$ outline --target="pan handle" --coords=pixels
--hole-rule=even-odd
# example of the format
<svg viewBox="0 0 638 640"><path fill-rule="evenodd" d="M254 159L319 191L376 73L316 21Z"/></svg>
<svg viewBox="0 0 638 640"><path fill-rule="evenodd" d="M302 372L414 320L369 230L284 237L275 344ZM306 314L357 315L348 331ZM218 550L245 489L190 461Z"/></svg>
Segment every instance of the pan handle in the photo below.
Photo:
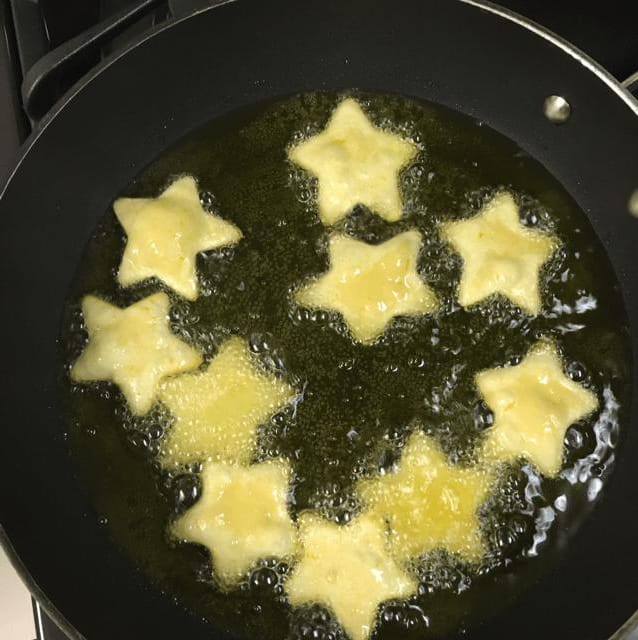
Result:
<svg viewBox="0 0 638 640"><path fill-rule="evenodd" d="M637 71L622 82L622 86L628 91L636 98L638 99L638 71Z"/></svg>
<svg viewBox="0 0 638 640"><path fill-rule="evenodd" d="M84 54L94 51L117 36L139 19L166 1L164 0L138 0L137 2L116 13L49 52L36 62L24 76L21 87L21 92L24 109L31 122L35 123L45 115L56 99L57 82L62 74Z"/></svg>

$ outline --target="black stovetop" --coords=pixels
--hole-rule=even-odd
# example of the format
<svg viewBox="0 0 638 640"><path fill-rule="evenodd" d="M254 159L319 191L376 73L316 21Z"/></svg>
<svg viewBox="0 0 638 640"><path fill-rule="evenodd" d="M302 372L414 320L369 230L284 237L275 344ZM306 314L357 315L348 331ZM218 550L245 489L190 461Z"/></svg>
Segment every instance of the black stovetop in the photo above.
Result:
<svg viewBox="0 0 638 640"><path fill-rule="evenodd" d="M11 168L21 143L29 133L31 126L22 109L19 88L22 75L44 54L114 12L131 4L134 0L0 0L0 180ZM546 0L501 0L500 4L512 9L549 28L575 44L604 66L620 81L638 71L638 25L635 20L635 0L608 0L604 2L590 3L579 0L561 0L557 3ZM154 11L102 52L89 56L78 65L75 75L81 74L128 39L170 15L182 15L196 7L206 4L206 0L167 0L166 5ZM38 640L68 640L35 604L34 610ZM77 78L72 76L66 79L67 84Z"/></svg>

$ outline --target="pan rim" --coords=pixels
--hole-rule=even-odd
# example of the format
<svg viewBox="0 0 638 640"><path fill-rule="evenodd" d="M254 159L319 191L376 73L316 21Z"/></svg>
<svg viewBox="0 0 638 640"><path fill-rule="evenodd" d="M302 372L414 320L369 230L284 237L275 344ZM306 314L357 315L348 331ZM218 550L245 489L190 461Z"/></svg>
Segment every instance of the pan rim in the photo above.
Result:
<svg viewBox="0 0 638 640"><path fill-rule="evenodd" d="M165 30L204 13L235 3L241 0L213 0L213 4L197 9L188 14L168 20L153 27L133 40L119 51L99 63L65 92L52 108L47 112L21 146L13 165L5 176L0 175L0 201L4 196L5 192L29 151L43 133L57 116L86 86L97 78L107 69L129 53ZM577 61L588 71L609 88L634 114L638 117L638 100L606 69L578 47L547 28L516 12L497 5L487 0L454 0L457 2L491 14L511 22L553 45Z"/></svg>
<svg viewBox="0 0 638 640"><path fill-rule="evenodd" d="M600 79L605 84L638 116L638 100L623 85L621 81L616 78L598 62L575 45L546 27L516 12L495 4L488 0L457 0L460 2L488 12L514 23L526 29L560 49L577 61L586 69Z"/></svg>
<svg viewBox="0 0 638 640"><path fill-rule="evenodd" d="M3 197L14 176L31 149L44 132L64 108L91 83L105 71L129 53L164 31L183 22L194 18L199 15L216 9L227 4L233 4L239 0L212 0L216 3L195 10L188 14L177 18L170 18L164 22L152 27L132 40L119 50L110 56L102 60L71 86L36 124L21 146L14 159L14 163L5 175L0 175L0 202Z"/></svg>
<svg viewBox="0 0 638 640"><path fill-rule="evenodd" d="M54 605L46 594L39 586L15 550L9 536L0 522L0 547L6 555L13 569L26 587L31 595L47 615L70 640L86 640L85 636L80 633L66 618L58 608ZM36 635L40 638L40 633L37 629Z"/></svg>

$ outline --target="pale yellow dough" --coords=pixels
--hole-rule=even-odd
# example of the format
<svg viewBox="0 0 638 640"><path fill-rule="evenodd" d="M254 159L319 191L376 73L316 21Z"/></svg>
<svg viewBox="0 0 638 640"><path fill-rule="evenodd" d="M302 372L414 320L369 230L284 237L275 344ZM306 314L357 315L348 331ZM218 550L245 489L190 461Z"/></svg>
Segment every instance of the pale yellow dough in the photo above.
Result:
<svg viewBox="0 0 638 640"><path fill-rule="evenodd" d="M442 224L442 235L463 258L463 270L458 292L458 299L461 305L466 307L483 300L494 294L501 294L528 313L534 315L539 313L542 305L539 280L540 269L548 260L557 246L557 240L550 235L526 228L520 223L518 206L509 192L501 192L488 202L478 214L471 219Z"/></svg>
<svg viewBox="0 0 638 640"><path fill-rule="evenodd" d="M439 304L434 293L416 272L418 257L422 244L420 233L412 230L400 234L382 244L372 245L338 234L333 234L329 241L330 270L302 288L295 295L296 303L306 307L337 311L342 315L354 339L363 343L371 343L383 333L393 317L401 315L421 315L435 312Z"/></svg>
<svg viewBox="0 0 638 640"><path fill-rule="evenodd" d="M200 353L171 333L168 320L170 302L165 293L156 293L122 310L94 296L86 296L82 302L83 315L89 338L88 345L71 368L71 378L76 382L99 381L111 381L119 386L133 414L140 415L149 411L157 395L158 385L163 378L198 367L202 360Z"/></svg>
<svg viewBox="0 0 638 640"><path fill-rule="evenodd" d="M476 375L476 383L485 401L494 414L494 423L487 435L484 451L486 458L504 461L513 461L519 458L526 458L547 476L556 476L561 469L563 454L563 444L566 431L575 422L593 412L598 407L598 400L594 393L571 380L564 374L561 360L555 345L551 342L541 341L534 346L519 365L486 370Z"/></svg>
<svg viewBox="0 0 638 640"><path fill-rule="evenodd" d="M409 561L436 549L444 549L470 561L479 561L486 550L477 513L480 506L487 498L492 485L492 477L489 471L480 467L466 468L451 464L434 441L421 432L416 432L410 438L403 450L397 471L360 482L358 488L366 512L379 516L389 522L391 547L394 557L402 561Z"/></svg>
<svg viewBox="0 0 638 640"><path fill-rule="evenodd" d="M188 175L177 180L156 198L121 198L115 201L113 207L116 215L127 235L127 242L118 273L118 282L123 286L128 286L155 276L186 299L193 300L198 297L198 283L196 269L196 255L201 252L238 242L242 235L237 227L215 215L206 212L201 205L196 180Z"/></svg>
<svg viewBox="0 0 638 640"><path fill-rule="evenodd" d="M318 207L321 220L325 225L333 225L343 218L358 204L366 206L385 220L393 223L402 217L402 202L398 173L416 156L417 148L410 141L374 126L354 99L345 99L337 107L324 131L291 148L288 153L291 161L318 177Z"/></svg>
<svg viewBox="0 0 638 640"><path fill-rule="evenodd" d="M185 375L168 380L160 388L160 399L169 409L174 417L174 422L170 430L165 444L164 461L166 465L206 460L213 461L247 463L253 455L257 436L257 427L291 400L295 394L295 390L282 380L259 369L245 342L234 336L223 343L218 352L205 371Z"/></svg>
<svg viewBox="0 0 638 640"><path fill-rule="evenodd" d="M299 532L302 549L300 560L285 585L289 601L294 606L310 603L319 603L330 608L352 640L366 640L374 628L379 604L389 599L408 597L416 591L417 581L404 571L388 554L385 527L379 519L364 515L343 526L328 521L313 513L303 513L299 519Z"/></svg>
<svg viewBox="0 0 638 640"><path fill-rule="evenodd" d="M294 552L296 537L296 530L287 510L287 503L291 471L287 461L280 459L246 467L218 463L205 463L201 478L203 492L198 502L173 524L172 533L184 541L205 545L211 553L215 574L222 584L229 587L235 585L259 558L286 558Z"/></svg>

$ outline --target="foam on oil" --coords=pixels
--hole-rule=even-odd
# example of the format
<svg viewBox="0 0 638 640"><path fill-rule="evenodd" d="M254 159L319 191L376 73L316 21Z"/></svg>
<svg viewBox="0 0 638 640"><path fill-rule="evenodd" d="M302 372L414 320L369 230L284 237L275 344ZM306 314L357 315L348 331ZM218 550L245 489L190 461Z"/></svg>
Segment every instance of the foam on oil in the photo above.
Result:
<svg viewBox="0 0 638 640"><path fill-rule="evenodd" d="M238 245L198 256L200 298L187 303L170 292L172 330L211 358L229 335L244 336L262 369L287 380L299 392L294 401L260 428L255 461L285 455L295 472L290 509L294 516L309 507L342 524L350 521L362 509L354 487L361 477L387 473L398 461L409 435L419 427L434 439L453 463L472 464L476 447L494 418L474 388L473 375L484 368L519 362L539 336L555 337L564 352L567 375L598 393L601 410L570 428L566 436L564 469L556 480L546 480L524 461L500 470L497 489L481 510L481 525L489 550L480 564L466 564L442 550L431 553L414 564L420 583L418 595L407 602L391 602L381 607L377 639L435 637L497 613L543 570L589 512L613 466L627 387L627 327L617 284L603 250L581 211L548 173L512 143L481 124L441 108L396 97L354 94L377 124L412 139L420 149L415 162L402 173L405 217L391 225L360 206L334 228L366 242L382 242L407 229L417 228L425 240L418 271L442 301L437 315L396 319L374 346L355 345L339 315L295 306L292 296L299 284L327 270L326 242L330 231L320 223L316 210L316 182L286 160L286 148L323 128L340 96L314 93L256 107L195 131L149 166L120 196L154 196L175 176L190 173L198 179L203 204L241 228L244 237ZM172 416L160 404L142 419L131 416L118 391L109 384L72 385L65 374L62 385L68 409L71 447L91 492L99 520L158 585L174 594L183 605L217 625L251 637L335 640L344 634L326 609L314 605L290 611L282 589L290 567L267 557L230 593L216 585L206 551L193 545L176 545L166 534L168 523L196 501L201 490L197 464L165 470L158 460ZM471 214L501 187L510 190L520 202L522 223L557 234L562 246L542 272L544 312L532 319L502 298L464 310L453 296L460 277L461 261L439 237L437 224ZM114 279L126 238L109 209L87 250L68 307L63 338L65 364L77 358L86 340L78 308L82 295L93 292L123 307L163 287L155 281L122 290Z"/></svg>

